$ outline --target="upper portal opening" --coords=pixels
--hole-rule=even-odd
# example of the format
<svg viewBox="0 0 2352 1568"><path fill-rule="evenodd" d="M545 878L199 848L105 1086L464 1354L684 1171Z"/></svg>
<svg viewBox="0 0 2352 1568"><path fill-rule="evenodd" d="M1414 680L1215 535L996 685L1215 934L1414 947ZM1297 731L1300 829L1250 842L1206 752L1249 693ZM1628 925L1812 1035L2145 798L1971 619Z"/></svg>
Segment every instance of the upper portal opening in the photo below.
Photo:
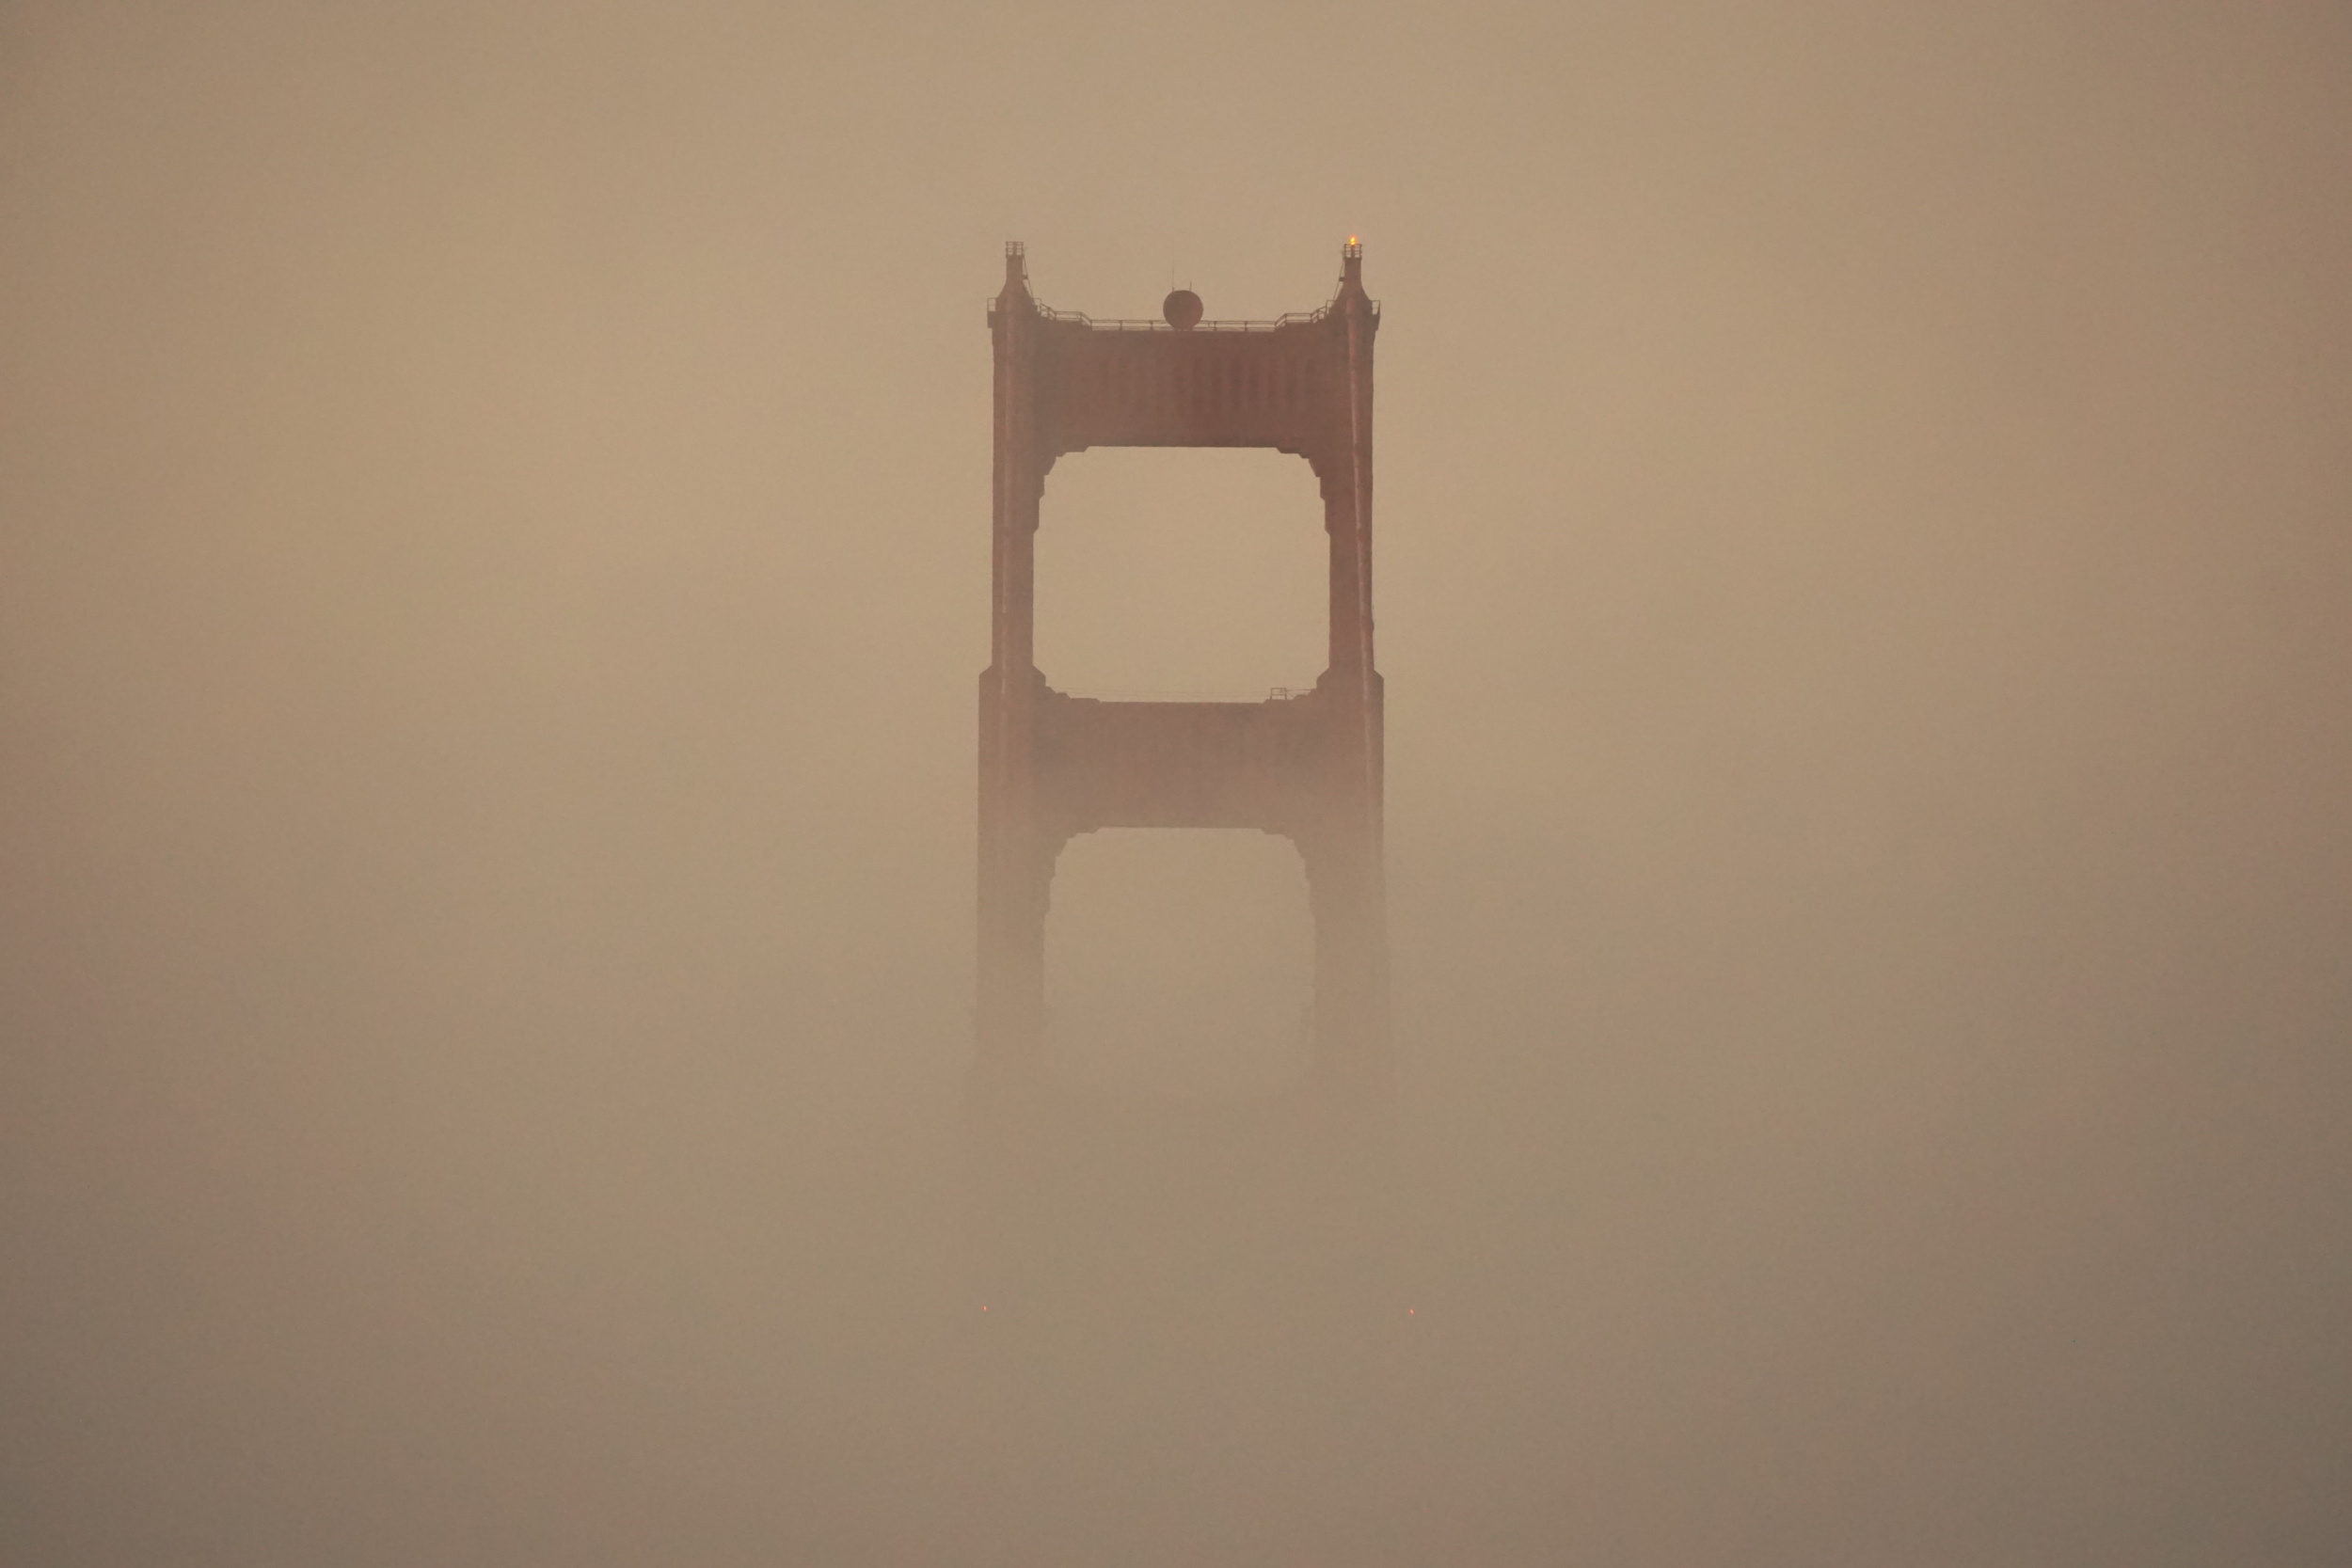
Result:
<svg viewBox="0 0 2352 1568"><path fill-rule="evenodd" d="M1310 465L1294 455L1251 449L1096 448L1063 457L1054 466L1043 495L1036 557L1036 661L1055 688L1082 695L1262 700L1275 688L1311 688L1324 669L1328 646L1328 558L1319 489Z"/></svg>

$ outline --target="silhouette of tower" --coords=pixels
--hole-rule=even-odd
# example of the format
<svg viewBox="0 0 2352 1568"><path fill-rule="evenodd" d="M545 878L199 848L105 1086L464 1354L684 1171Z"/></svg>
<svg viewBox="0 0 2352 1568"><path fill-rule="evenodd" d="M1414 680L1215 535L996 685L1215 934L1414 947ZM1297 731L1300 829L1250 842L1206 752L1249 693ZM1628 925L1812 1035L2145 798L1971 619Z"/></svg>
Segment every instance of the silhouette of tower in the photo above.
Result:
<svg viewBox="0 0 2352 1568"><path fill-rule="evenodd" d="M1361 247L1350 239L1337 294L1320 309L1270 322L1206 322L1188 290L1169 294L1163 322L1100 321L1039 306L1028 289L1023 245L1008 244L1004 286L989 310L994 355L993 647L979 688L977 1085L984 1089L1027 1084L1043 1070L1044 932L1055 860L1073 835L1106 827L1252 828L1290 836L1306 866L1314 930L1313 1047L1305 1089L1326 1097L1377 1099L1387 1081L1386 931L1382 859L1382 681L1375 667L1371 606L1373 349L1379 311L1361 286ZM1319 481L1329 548L1328 664L1311 691L1250 703L1101 701L1054 691L1034 664L1034 543L1045 478L1058 457L1094 446L1264 447L1305 457Z"/></svg>

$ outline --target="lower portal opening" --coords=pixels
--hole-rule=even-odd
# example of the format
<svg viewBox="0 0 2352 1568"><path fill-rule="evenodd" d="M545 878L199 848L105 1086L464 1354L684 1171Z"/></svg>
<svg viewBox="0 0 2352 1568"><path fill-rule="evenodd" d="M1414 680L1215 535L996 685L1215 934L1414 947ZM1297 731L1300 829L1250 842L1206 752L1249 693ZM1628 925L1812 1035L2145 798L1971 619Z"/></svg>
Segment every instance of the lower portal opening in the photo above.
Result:
<svg viewBox="0 0 2352 1568"><path fill-rule="evenodd" d="M1297 1081L1309 1063L1311 1028L1312 931L1303 863L1289 839L1250 830L1108 830L1079 835L1064 848L1056 869L1046 931L1047 1039L1061 1075L1079 1086L1115 1093L1228 1099L1272 1094Z"/></svg>

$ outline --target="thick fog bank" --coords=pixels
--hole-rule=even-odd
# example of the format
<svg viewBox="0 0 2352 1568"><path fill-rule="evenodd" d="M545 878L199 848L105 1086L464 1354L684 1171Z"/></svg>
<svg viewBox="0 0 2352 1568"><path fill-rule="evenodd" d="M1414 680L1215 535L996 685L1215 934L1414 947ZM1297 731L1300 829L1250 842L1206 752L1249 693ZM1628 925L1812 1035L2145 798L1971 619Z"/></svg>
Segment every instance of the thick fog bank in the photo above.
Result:
<svg viewBox="0 0 2352 1568"><path fill-rule="evenodd" d="M501 4L389 8L0 4L0 1560L12 1564L1820 1564L2319 1567L2352 1540L2352 23L2332 5L1253 8ZM1267 318L1327 299L1351 232L1379 298L1375 518L1397 1070L1387 1115L1330 1118L1297 1098L1304 883L1281 840L1088 837L1064 854L1051 957L1061 1087L989 1123L970 1102L976 678L989 657L991 353L983 309L1016 237L1045 304L1133 318L1183 282L1219 318ZM1044 497L1040 642L1071 683L1233 692L1312 680L1318 511L1307 466L1274 453L1070 457Z"/></svg>

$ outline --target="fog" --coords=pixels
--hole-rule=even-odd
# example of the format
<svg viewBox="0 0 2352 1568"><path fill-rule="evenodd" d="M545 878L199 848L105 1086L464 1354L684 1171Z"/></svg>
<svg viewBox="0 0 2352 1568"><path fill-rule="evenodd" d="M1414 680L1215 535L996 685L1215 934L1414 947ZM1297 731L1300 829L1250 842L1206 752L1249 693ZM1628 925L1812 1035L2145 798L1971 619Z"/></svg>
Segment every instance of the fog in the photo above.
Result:
<svg viewBox="0 0 2352 1568"><path fill-rule="evenodd" d="M2352 15L2335 4L1248 7L0 4L0 1560L12 1564L1912 1564L2319 1565L2352 1531ZM1127 1110L1048 1115L1051 1181L985 1221L970 1156L976 677L989 659L990 345L984 311L1013 238L1046 305L1147 317L1173 280L1231 319L1320 305L1352 232L1380 300L1377 557L1395 1050L1392 1128L1369 1153L1263 1108L1297 1061L1307 931L1296 855L1265 834L1089 834L1064 854L1049 937L1055 1051ZM1278 454L1091 452L1056 467L1040 532L1040 660L1061 686L1248 694L1313 679L1321 628L1312 478Z"/></svg>

